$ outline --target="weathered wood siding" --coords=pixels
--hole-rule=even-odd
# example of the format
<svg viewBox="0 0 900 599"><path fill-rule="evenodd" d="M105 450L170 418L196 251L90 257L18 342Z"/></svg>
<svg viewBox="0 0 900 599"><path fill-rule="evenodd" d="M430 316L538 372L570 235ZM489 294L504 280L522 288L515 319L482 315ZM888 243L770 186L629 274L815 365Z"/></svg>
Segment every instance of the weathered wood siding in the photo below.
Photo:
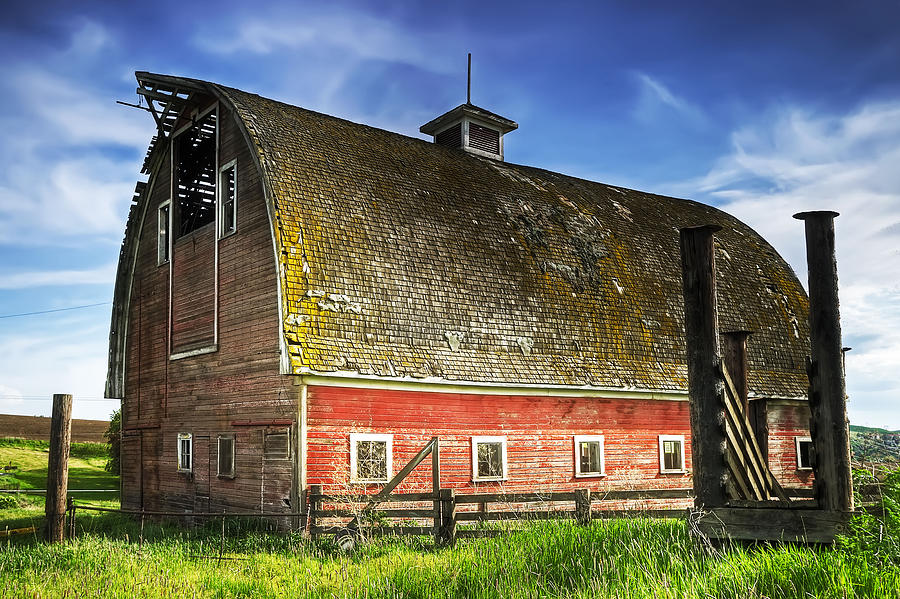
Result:
<svg viewBox="0 0 900 599"><path fill-rule="evenodd" d="M211 258L214 254L216 239L215 223L212 222L174 241L172 253L172 353L183 352L212 345L215 340L215 263Z"/></svg>
<svg viewBox="0 0 900 599"><path fill-rule="evenodd" d="M809 427L810 411L806 402L767 400L767 417L769 436L769 463L770 469L779 481L787 487L811 487L813 478L813 470L798 470L795 437L810 437Z"/></svg>
<svg viewBox="0 0 900 599"><path fill-rule="evenodd" d="M375 390L332 387L310 387L308 397L308 484L322 484L329 493L363 488L358 484L349 485L349 433L385 433L393 435L393 472L399 471L433 435L440 437L441 486L469 490L564 490L585 487L594 489L683 488L692 486L689 474L660 474L658 435L684 435L687 442L690 436L688 405L686 401L545 397ZM494 435L507 437L508 477L504 482L472 482L471 436ZM606 478L576 478L574 466L574 435L595 435L604 434ZM430 461L426 460L401 487L401 491L430 490ZM686 444L686 464L691 464L690 447Z"/></svg>
<svg viewBox="0 0 900 599"><path fill-rule="evenodd" d="M123 402L125 433L140 440L127 442L123 449L123 504L128 508L165 509L221 509L225 507L289 510L282 500L289 495L292 482L290 460L274 465L263 457L263 436L267 430L285 430L285 425L266 426L273 421L295 421L298 394L287 376L279 375L279 343L277 284L272 236L257 167L230 113L220 112L219 165L237 158L238 174L237 233L218 241L219 321L218 352L169 360L169 265L157 265L157 208L170 197L169 159L165 158L155 181L141 232L132 296L127 345L126 397ZM214 273L215 229L209 225L176 242L174 269L176 297L207 296L214 281L207 276L195 277L189 271ZM217 477L217 437L227 433L235 437L235 478ZM194 473L177 473L177 434L190 432L194 437ZM176 336L175 350L211 340L212 322L207 303L197 316L206 337L199 340ZM180 335L179 312L175 309L175 335ZM190 262L178 264L190 244Z"/></svg>
<svg viewBox="0 0 900 599"><path fill-rule="evenodd" d="M660 474L659 435L685 435L685 463L690 472L691 460L689 410L687 401L521 396L377 390L321 386L308 388L308 437L307 484L322 484L326 492L373 492L381 486L350 483L350 433L393 434L393 473L398 472L433 435L441 438L441 485L462 490L555 491L588 487L595 491L646 488L690 488L690 474ZM777 402L770 415L771 436L769 449L772 468L779 480L790 486L807 485L809 477L796 473L794 435L808 435L807 416L798 402ZM499 435L507 437L508 465L507 480L500 482L472 482L471 436ZM606 477L575 477L574 435L604 435ZM401 485L401 491L422 491L431 489L429 459Z"/></svg>

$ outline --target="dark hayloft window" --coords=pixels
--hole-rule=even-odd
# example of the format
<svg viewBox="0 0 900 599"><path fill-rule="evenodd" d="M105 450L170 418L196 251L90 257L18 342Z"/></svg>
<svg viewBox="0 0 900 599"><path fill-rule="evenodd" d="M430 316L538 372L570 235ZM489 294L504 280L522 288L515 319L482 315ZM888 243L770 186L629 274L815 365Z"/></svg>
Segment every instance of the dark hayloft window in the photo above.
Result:
<svg viewBox="0 0 900 599"><path fill-rule="evenodd" d="M177 208L176 235L180 237L215 221L216 139L216 113L213 111L198 121L192 127L175 137L173 144L174 160L174 189Z"/></svg>

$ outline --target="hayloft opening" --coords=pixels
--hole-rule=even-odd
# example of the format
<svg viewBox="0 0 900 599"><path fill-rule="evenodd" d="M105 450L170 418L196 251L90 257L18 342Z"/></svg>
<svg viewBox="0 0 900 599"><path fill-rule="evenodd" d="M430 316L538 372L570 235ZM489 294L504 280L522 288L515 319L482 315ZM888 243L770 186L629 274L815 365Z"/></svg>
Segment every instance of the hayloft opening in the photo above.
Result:
<svg viewBox="0 0 900 599"><path fill-rule="evenodd" d="M215 221L216 200L215 188L216 170L215 166L216 152L216 112L212 111L194 123L191 127L174 138L173 144L174 160L174 193L177 206L176 234L179 238Z"/></svg>

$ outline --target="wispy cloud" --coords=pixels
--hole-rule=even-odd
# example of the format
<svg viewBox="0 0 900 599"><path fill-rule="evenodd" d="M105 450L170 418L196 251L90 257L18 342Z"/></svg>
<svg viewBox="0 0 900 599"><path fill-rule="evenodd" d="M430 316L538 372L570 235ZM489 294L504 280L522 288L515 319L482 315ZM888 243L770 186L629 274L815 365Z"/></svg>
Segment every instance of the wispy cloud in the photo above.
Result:
<svg viewBox="0 0 900 599"><path fill-rule="evenodd" d="M98 268L82 270L50 270L23 272L4 274L0 273L0 289L8 290L50 286L95 285L109 285L115 280L116 264L108 264Z"/></svg>
<svg viewBox="0 0 900 599"><path fill-rule="evenodd" d="M681 118L696 124L702 124L705 120L702 112L698 107L671 91L668 87L658 80L645 73L635 71L634 76L638 84L638 99L633 111L634 117L641 121L651 122L659 118L669 116L674 112Z"/></svg>
<svg viewBox="0 0 900 599"><path fill-rule="evenodd" d="M227 24L217 23L215 27L206 26L195 36L195 43L202 49L210 53L231 55L240 52L266 55L287 50L313 49L345 52L359 59L391 61L415 66L428 70L444 72L451 68L445 54L434 49L442 47L434 35L413 33L391 21L358 12L344 10L340 12L318 12L308 11L301 17L294 15L287 17L274 14L268 17L234 18Z"/></svg>
<svg viewBox="0 0 900 599"><path fill-rule="evenodd" d="M67 246L97 242L98 235L107 241L118 240L123 229L123 222L144 148L152 132L152 127L142 114L116 107L101 78L80 77L69 71L72 65L94 64L102 59L113 43L103 26L85 20L73 33L69 45L33 62L20 62L6 69L0 90L6 101L5 109L0 116L0 124L6 141L0 144L0 158L8 167L0 175L0 244Z"/></svg>
<svg viewBox="0 0 900 599"><path fill-rule="evenodd" d="M851 401L851 416L873 423L884 417L900 391L900 266L900 132L900 101L867 104L849 114L819 114L794 107L784 107L732 133L732 148L704 177L669 186L668 193L696 195L698 189L710 200L754 227L788 259L805 285L807 276L803 224L791 218L794 213L809 210L834 210L842 214L835 220L844 340L855 348L848 356L848 387L850 395L860 398L868 411L857 410Z"/></svg>

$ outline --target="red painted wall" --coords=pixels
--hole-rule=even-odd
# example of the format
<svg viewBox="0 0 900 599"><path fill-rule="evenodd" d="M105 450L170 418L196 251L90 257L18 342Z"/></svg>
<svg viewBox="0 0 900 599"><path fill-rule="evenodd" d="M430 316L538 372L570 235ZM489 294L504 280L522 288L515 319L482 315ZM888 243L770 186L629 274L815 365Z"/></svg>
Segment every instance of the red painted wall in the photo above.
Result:
<svg viewBox="0 0 900 599"><path fill-rule="evenodd" d="M556 491L587 487L593 489L683 488L692 486L690 474L660 474L658 434L690 435L688 403L680 401L545 397L377 390L329 387L310 387L308 391L308 440L307 473L309 484L322 484L330 492L361 492L367 485L349 483L350 453L349 434L353 432L393 434L393 473L398 472L432 436L440 437L441 486L472 491ZM492 435L506 436L508 449L508 477L505 482L472 482L471 436ZM604 435L607 476L602 478L576 478L574 472L574 435ZM431 483L430 460L426 460L400 487L400 491L429 491ZM691 455L686 446L686 465L690 465ZM381 485L368 485L369 492L378 489Z"/></svg>
<svg viewBox="0 0 900 599"><path fill-rule="evenodd" d="M787 487L808 487L812 486L813 474L811 470L798 470L795 437L810 437L809 427L810 413L808 404L798 402L767 400L767 419L769 434L769 461L770 469L779 481Z"/></svg>

